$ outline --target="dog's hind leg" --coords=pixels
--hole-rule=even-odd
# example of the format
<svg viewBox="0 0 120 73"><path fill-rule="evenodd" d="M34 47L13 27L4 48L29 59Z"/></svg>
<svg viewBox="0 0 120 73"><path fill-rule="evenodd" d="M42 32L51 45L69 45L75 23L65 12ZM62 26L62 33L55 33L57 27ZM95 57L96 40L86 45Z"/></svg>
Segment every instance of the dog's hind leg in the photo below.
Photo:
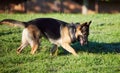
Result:
<svg viewBox="0 0 120 73"><path fill-rule="evenodd" d="M32 34L34 35L30 38L29 39L29 43L31 47L32 48L30 53L33 54L34 54L39 47L39 43L40 45L39 40L39 35L35 34Z"/></svg>
<svg viewBox="0 0 120 73"><path fill-rule="evenodd" d="M18 49L17 50L17 54L21 54L19 53L29 44L26 42L22 42L22 43Z"/></svg>
<svg viewBox="0 0 120 73"><path fill-rule="evenodd" d="M58 52L58 46L57 45L53 45L53 46L50 50L50 55L53 56L57 56Z"/></svg>
<svg viewBox="0 0 120 73"><path fill-rule="evenodd" d="M26 30L23 30L22 37L22 41L20 46L17 50L17 54L19 54L28 44L28 42L26 36Z"/></svg>
<svg viewBox="0 0 120 73"><path fill-rule="evenodd" d="M34 54L37 49L38 49L39 45L39 43L34 41L33 40L30 44L31 48L32 48L30 53L33 54Z"/></svg>

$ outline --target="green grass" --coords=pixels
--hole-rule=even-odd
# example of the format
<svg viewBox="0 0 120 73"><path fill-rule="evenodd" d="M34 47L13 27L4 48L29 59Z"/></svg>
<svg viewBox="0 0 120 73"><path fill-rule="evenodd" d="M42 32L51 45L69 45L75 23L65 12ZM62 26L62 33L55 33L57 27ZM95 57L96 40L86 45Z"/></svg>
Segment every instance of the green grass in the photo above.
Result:
<svg viewBox="0 0 120 73"><path fill-rule="evenodd" d="M0 73L120 73L120 14L98 14L90 15L72 14L0 14L0 20L8 18L13 19L24 21L27 21L35 18L46 17L50 17L55 18L66 21L67 22L78 22L83 23L83 22L92 20L92 23L90 27L89 44L88 46L80 46L78 42L71 45L73 46L79 55L77 58L67 52L61 48L59 50L59 54L57 57L53 57L49 55L49 51L51 46L53 46L44 38L42 38L41 50L39 49L38 49L36 54L35 55L31 55L30 52L30 48L29 46L24 49L20 55L17 55L16 53L16 49L20 44L21 38L22 28L9 27L9 26L4 25L0 25Z"/></svg>

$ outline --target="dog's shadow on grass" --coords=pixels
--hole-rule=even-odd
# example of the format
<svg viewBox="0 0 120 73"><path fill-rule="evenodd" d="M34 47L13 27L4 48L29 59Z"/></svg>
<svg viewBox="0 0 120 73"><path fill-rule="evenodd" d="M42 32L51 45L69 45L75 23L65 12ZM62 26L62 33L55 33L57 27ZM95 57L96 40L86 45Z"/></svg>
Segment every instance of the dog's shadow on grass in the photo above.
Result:
<svg viewBox="0 0 120 73"><path fill-rule="evenodd" d="M98 54L103 53L105 54L110 53L120 53L120 43L101 43L93 42L89 42L89 44L83 46L82 47L78 41L76 44L75 42L72 46L76 51L77 52L83 52L94 53ZM64 50L64 52L61 52L60 55L64 55L69 54L68 52Z"/></svg>

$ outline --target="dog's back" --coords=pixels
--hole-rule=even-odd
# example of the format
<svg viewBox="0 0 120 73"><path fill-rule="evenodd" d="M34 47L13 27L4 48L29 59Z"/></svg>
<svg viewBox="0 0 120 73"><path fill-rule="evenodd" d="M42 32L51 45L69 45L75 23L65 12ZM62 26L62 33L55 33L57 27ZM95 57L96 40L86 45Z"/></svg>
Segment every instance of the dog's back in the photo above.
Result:
<svg viewBox="0 0 120 73"><path fill-rule="evenodd" d="M36 19L35 19L31 21L27 22L27 23L37 26L44 35L49 38L54 39L58 39L62 36L60 36L60 32L61 28L59 27L64 26L66 26L67 23L66 22L55 19L51 18L38 18Z"/></svg>
<svg viewBox="0 0 120 73"><path fill-rule="evenodd" d="M5 19L1 21L0 20L0 24L6 24L12 26L24 27L27 28L31 25L32 25L38 28L42 33L43 34L48 38L55 39L55 40L60 38L60 29L61 31L60 27L62 26L66 26L66 24L69 24L63 21L51 18L36 18L38 19L34 19L30 21L26 22L24 22L12 19Z"/></svg>

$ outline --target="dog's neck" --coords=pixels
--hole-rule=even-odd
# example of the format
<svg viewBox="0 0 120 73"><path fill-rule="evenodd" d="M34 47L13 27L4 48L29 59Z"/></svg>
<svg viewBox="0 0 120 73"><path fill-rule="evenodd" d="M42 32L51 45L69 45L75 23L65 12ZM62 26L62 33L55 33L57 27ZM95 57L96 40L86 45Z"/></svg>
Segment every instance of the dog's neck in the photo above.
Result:
<svg viewBox="0 0 120 73"><path fill-rule="evenodd" d="M77 38L76 37L75 35L76 31L76 26L74 25L70 25L68 26L69 28L69 34L72 42L75 42Z"/></svg>

